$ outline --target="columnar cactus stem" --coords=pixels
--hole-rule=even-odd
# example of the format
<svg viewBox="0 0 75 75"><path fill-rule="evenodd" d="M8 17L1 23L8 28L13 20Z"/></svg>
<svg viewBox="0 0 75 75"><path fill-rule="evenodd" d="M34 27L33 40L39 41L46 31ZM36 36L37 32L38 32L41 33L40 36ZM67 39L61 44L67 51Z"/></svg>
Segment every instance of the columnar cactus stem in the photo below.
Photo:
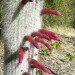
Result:
<svg viewBox="0 0 75 75"><path fill-rule="evenodd" d="M24 59L21 64L17 66L18 62L18 60L19 58L15 56L15 52L17 55L17 52L19 49L23 42L22 41L24 37L25 36L31 34L33 32L39 30L37 29L41 29L42 22L41 20L40 13L42 9L43 3L43 1L41 0L34 0L33 2L29 2L25 4L22 4L22 0L3 0L3 21L4 19L3 27L3 31L2 31L4 39L5 45L4 44L5 50L5 62L7 61L10 59L8 58L12 59L10 61L10 62L5 63L5 65L4 69L5 68L4 72L5 74L3 75L21 75L25 72L28 72L29 66L27 59L28 61L28 52L27 50L24 54ZM31 51L31 58L33 58L37 60L38 56L35 56L36 53L37 55L39 50L37 50L34 46L29 43L29 41L26 41L24 45L22 46L25 47L29 47ZM31 75L36 75L34 70L32 69L30 69ZM10 58L10 56L12 57Z"/></svg>

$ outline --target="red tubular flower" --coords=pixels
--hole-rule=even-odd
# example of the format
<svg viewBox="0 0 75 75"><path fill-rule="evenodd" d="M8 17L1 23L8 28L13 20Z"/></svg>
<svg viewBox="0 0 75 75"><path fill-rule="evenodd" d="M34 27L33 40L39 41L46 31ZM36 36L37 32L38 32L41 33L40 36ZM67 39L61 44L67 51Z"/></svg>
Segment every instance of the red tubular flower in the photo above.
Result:
<svg viewBox="0 0 75 75"><path fill-rule="evenodd" d="M22 4L26 4L28 2L33 2L33 0L22 0Z"/></svg>
<svg viewBox="0 0 75 75"><path fill-rule="evenodd" d="M32 38L34 37L30 36L25 36L25 40L27 40L31 43L38 49L40 48L36 40Z"/></svg>
<svg viewBox="0 0 75 75"><path fill-rule="evenodd" d="M32 75L28 72L24 72L23 75Z"/></svg>
<svg viewBox="0 0 75 75"><path fill-rule="evenodd" d="M41 15L48 14L53 14L58 16L62 15L61 14L59 11L46 8L47 9L44 9L41 11Z"/></svg>
<svg viewBox="0 0 75 75"><path fill-rule="evenodd" d="M39 38L44 38L48 40L51 40L48 36L39 32L34 32L30 35L34 37L37 36L41 37Z"/></svg>
<svg viewBox="0 0 75 75"><path fill-rule="evenodd" d="M51 39L59 41L63 40L59 37L54 37L50 35L48 35Z"/></svg>
<svg viewBox="0 0 75 75"><path fill-rule="evenodd" d="M24 54L24 48L21 47L19 50L19 63L22 63Z"/></svg>
<svg viewBox="0 0 75 75"><path fill-rule="evenodd" d="M57 40L61 40L61 38L55 33L51 31L49 31L45 29L40 29L39 32L40 32L47 35L48 36L52 39Z"/></svg>
<svg viewBox="0 0 75 75"><path fill-rule="evenodd" d="M31 59L31 63L30 63L32 68L37 68L42 70L47 73L51 74L51 71L39 62L33 59Z"/></svg>
<svg viewBox="0 0 75 75"><path fill-rule="evenodd" d="M39 37L34 39L36 40L36 41L41 43L45 45L51 52L52 48L47 42L46 42L40 38Z"/></svg>

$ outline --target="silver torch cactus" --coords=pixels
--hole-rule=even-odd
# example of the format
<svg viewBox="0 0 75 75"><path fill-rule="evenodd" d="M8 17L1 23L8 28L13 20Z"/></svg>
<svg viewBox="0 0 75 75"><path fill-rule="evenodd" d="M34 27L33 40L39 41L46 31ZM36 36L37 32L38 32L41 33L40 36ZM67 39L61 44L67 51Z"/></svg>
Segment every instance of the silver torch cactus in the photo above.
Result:
<svg viewBox="0 0 75 75"><path fill-rule="evenodd" d="M19 49L23 47L26 48L26 47L30 49L31 53L30 51L30 57L37 60L38 58L38 51L40 51L36 48L28 41L25 42L24 37L31 34L31 33L40 29L41 29L42 23L42 16L41 18L40 13L43 7L43 1L41 0L3 0L3 29L2 33L4 40L4 47L5 51L4 56L5 60L4 58L5 61L4 66L4 75L5 75L30 75L25 73L25 74L23 73L26 72L30 72L31 74L32 75L36 75L35 71L37 70L30 68L29 69L30 64L29 66L28 57L29 56L28 53L29 55L28 51L25 50L24 52L24 56L20 58L22 59L20 60L24 59L22 60L24 61L19 61ZM22 51L21 52L22 54Z"/></svg>

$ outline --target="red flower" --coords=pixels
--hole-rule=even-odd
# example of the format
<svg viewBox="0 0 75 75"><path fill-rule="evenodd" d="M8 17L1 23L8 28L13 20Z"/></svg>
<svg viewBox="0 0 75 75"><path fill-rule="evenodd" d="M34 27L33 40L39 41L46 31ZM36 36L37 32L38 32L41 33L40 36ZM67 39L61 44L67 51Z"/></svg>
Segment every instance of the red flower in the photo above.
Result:
<svg viewBox="0 0 75 75"><path fill-rule="evenodd" d="M28 72L24 72L23 75L32 75Z"/></svg>
<svg viewBox="0 0 75 75"><path fill-rule="evenodd" d="M54 40L60 41L63 40L59 37L54 37L50 35L49 36L50 38Z"/></svg>
<svg viewBox="0 0 75 75"><path fill-rule="evenodd" d="M44 34L45 34L51 38L49 39L59 40L60 42L61 39L57 34L51 31L45 29L41 29L38 31Z"/></svg>
<svg viewBox="0 0 75 75"><path fill-rule="evenodd" d="M19 63L22 63L24 54L24 48L21 47L19 50Z"/></svg>
<svg viewBox="0 0 75 75"><path fill-rule="evenodd" d="M34 37L37 36L41 38L44 38L48 40L51 40L48 36L39 32L34 32L30 35Z"/></svg>
<svg viewBox="0 0 75 75"><path fill-rule="evenodd" d="M38 49L40 48L36 40L32 38L34 37L30 36L25 36L25 40L27 40L31 43Z"/></svg>
<svg viewBox="0 0 75 75"><path fill-rule="evenodd" d="M45 45L51 52L52 48L47 42L46 42L40 38L39 37L34 39L36 40L36 41L41 43Z"/></svg>
<svg viewBox="0 0 75 75"><path fill-rule="evenodd" d="M47 73L51 74L51 71L39 62L33 59L31 59L31 63L30 63L32 68L37 68L42 70Z"/></svg>
<svg viewBox="0 0 75 75"><path fill-rule="evenodd" d="M41 15L48 14L53 14L58 16L62 15L61 14L59 11L46 8L47 9L44 9L41 11Z"/></svg>

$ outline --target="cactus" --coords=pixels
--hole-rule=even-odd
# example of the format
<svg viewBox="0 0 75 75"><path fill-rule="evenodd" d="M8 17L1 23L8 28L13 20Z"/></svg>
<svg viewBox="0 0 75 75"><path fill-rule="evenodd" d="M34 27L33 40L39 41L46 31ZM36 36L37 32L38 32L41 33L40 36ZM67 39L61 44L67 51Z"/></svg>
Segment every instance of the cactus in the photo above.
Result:
<svg viewBox="0 0 75 75"><path fill-rule="evenodd" d="M4 39L5 55L5 60L4 75L21 75L25 72L28 72L29 68L29 64L27 60L28 60L28 51L26 51L25 50L23 59L22 63L18 65L18 60L19 60L18 56L18 52L21 46L22 47L29 47L31 49L31 53L30 56L35 59L37 60L38 58L39 57L34 55L39 53L38 52L38 51L29 41L25 42L24 43L23 37L24 39L24 36L31 34L33 32L39 30L37 29L41 29L42 23L42 16L41 18L40 13L43 7L43 1L41 0L34 0L35 1L31 2L33 0L30 0L26 3L24 4L23 5L22 0L3 0L3 21L4 19L3 25L3 29L2 34ZM30 69L30 71L31 75L36 75L35 71L34 69Z"/></svg>
<svg viewBox="0 0 75 75"><path fill-rule="evenodd" d="M4 6L3 11L4 13L3 18L4 22L3 23L3 31L2 31L4 39L5 45L4 43L5 51L5 66L4 75L36 75L36 69L33 68L37 68L43 70L45 72L50 74L53 73L50 69L47 68L39 62L36 60L38 60L38 56L40 45L38 42L42 43L43 44L51 51L52 51L52 49L51 45L44 41L43 39L45 39L49 41L53 40L57 40L60 41L61 39L55 32L49 31L45 29L41 29L42 25L42 19L41 15L46 14L52 14L59 15L60 17L61 13L59 11L55 10L46 9L42 9L43 7L43 1L41 0L21 0L23 1L19 0L20 1L16 0L11 1L13 0L6 1L4 0L3 1Z"/></svg>

